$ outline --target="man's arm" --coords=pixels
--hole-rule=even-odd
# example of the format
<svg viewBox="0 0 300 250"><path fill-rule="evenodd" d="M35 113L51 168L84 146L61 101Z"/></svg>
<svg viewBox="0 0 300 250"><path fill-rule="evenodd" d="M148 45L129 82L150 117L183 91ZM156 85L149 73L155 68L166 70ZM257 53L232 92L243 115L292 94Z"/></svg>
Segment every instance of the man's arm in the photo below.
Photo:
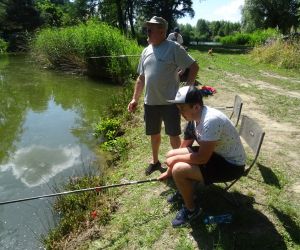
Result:
<svg viewBox="0 0 300 250"><path fill-rule="evenodd" d="M139 76L136 81L134 91L133 97L131 101L128 105L128 110L129 112L133 112L137 109L138 101L143 91L145 83L145 79L144 75L139 75Z"/></svg>
<svg viewBox="0 0 300 250"><path fill-rule="evenodd" d="M197 62L194 62L189 68L189 72L187 77L187 81L186 81L188 85L191 85L195 83L195 80L197 76L198 70L199 72L199 67Z"/></svg>

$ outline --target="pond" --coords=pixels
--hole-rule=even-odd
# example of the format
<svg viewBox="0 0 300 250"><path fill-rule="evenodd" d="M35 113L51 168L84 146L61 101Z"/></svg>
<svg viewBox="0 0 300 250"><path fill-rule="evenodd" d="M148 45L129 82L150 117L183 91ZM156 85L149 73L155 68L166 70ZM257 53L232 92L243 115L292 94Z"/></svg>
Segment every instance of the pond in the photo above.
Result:
<svg viewBox="0 0 300 250"><path fill-rule="evenodd" d="M29 56L23 55L0 56L0 182L1 202L52 193L57 186L61 187L70 177L81 175L89 171L94 171L103 159L96 152L97 142L93 135L92 125L97 122L112 94L121 88L108 83L93 81L83 76L69 75L44 69L35 64ZM42 249L41 234L45 234L53 225L58 216L52 211L53 198L49 198L4 205L0 205L0 249Z"/></svg>

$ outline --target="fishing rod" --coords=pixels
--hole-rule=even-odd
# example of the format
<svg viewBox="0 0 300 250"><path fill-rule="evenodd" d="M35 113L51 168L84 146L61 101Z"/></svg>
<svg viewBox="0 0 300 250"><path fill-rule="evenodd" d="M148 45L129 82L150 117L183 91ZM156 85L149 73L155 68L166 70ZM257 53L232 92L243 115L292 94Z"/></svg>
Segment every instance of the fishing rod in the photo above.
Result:
<svg viewBox="0 0 300 250"><path fill-rule="evenodd" d="M139 184L159 181L158 179L148 179L146 180L132 181L124 183L115 184L102 186L93 187L81 189L68 191L43 195L32 197L25 198L13 200L8 201L0 202L0 205L22 202L32 200L46 198L50 197L59 196L77 193L85 192L90 191L94 191L98 192L102 190L112 188L124 186Z"/></svg>
<svg viewBox="0 0 300 250"><path fill-rule="evenodd" d="M98 56L88 57L91 59L106 58L119 58L134 57L140 57L140 55L126 55L122 54L124 55L112 55L108 56L110 55L102 56Z"/></svg>
<svg viewBox="0 0 300 250"><path fill-rule="evenodd" d="M231 109L234 107L232 106L228 106L224 107L214 107L212 108L223 110L227 109Z"/></svg>

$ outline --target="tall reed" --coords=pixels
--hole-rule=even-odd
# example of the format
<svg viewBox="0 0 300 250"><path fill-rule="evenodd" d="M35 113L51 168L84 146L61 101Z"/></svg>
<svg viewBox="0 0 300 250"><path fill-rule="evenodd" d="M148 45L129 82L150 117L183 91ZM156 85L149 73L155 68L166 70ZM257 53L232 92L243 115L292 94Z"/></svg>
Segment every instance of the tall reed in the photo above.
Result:
<svg viewBox="0 0 300 250"><path fill-rule="evenodd" d="M91 20L84 24L83 23L76 26L60 28L61 29L51 28L47 28L38 32L31 45L33 55L38 60L57 69L87 73L88 75L104 77L111 77L115 79L128 77L135 74L138 61L138 57L121 57L101 58L101 56L130 55L139 55L141 50L136 41L125 37L119 30L108 25L94 20ZM92 57L99 57L97 58L90 58Z"/></svg>
<svg viewBox="0 0 300 250"><path fill-rule="evenodd" d="M272 43L254 48L251 54L254 59L259 62L269 63L281 68L292 69L300 69L300 39L293 39L285 41L281 39L276 40L272 42Z"/></svg>

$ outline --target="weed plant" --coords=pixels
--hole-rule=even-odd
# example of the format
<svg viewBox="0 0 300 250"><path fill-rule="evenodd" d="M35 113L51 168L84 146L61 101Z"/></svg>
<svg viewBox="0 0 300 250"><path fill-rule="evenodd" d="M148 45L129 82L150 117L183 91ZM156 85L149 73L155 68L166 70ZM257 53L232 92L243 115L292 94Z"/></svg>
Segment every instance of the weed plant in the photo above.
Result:
<svg viewBox="0 0 300 250"><path fill-rule="evenodd" d="M57 69L80 72L85 72L89 75L107 77L111 77L114 79L123 79L129 77L135 73L138 61L138 57L101 57L104 56L132 55L139 55L141 50L136 41L125 37L119 30L108 25L94 20L91 20L84 24L83 23L76 26L60 28L61 29L47 28L39 31L36 36L31 45L32 53L36 59L49 66L49 65Z"/></svg>
<svg viewBox="0 0 300 250"><path fill-rule="evenodd" d="M46 249L61 249L62 245L61 244L69 234L78 230L85 230L94 223L104 224L109 220L113 207L113 202L109 198L109 196L101 192L92 191L90 192L85 192L77 194L72 194L64 196L60 196L57 200L54 207L55 211L59 213L61 217L58 225L52 230L49 233L43 240ZM104 178L100 176L83 176L85 177L70 178L69 183L65 185L64 190L73 190L104 185Z"/></svg>
<svg viewBox="0 0 300 250"><path fill-rule="evenodd" d="M281 68L292 69L300 69L300 39L293 39L285 41L280 38L272 43L265 45L259 46L254 49L251 54L256 61L265 63L269 63Z"/></svg>

